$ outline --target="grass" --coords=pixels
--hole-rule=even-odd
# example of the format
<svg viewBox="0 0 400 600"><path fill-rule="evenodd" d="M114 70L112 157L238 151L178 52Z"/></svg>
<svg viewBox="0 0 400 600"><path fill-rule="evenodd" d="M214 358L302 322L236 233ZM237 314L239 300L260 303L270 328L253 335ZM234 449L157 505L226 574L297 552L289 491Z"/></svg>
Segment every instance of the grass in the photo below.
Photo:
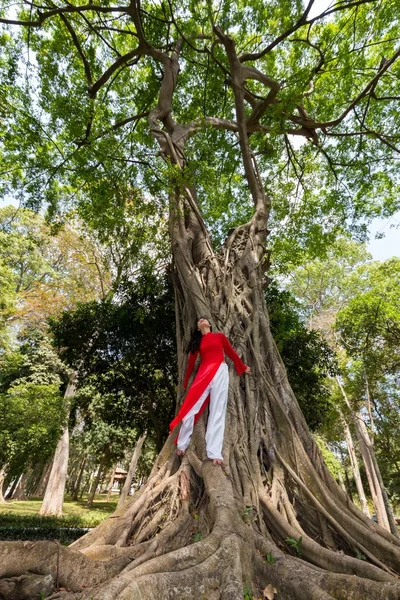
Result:
<svg viewBox="0 0 400 600"><path fill-rule="evenodd" d="M87 496L77 501L72 500L70 497L66 496L63 505L63 515L61 518L55 517L39 517L38 513L42 502L42 498L31 498L26 501L10 501L0 505L0 526L12 524L16 526L20 523L25 525L28 523L41 525L45 523L55 526L72 527L95 527L115 510L118 502L118 497L116 497L109 502L105 502L105 495L96 495L95 500L91 508L86 507Z"/></svg>
<svg viewBox="0 0 400 600"><path fill-rule="evenodd" d="M67 496L63 502L63 517L45 516L38 515L42 502L42 498L31 498L26 501L10 501L0 505L0 540L57 540L62 544L68 544L84 534L88 528L95 527L115 510L118 501L118 497L109 502L105 501L105 495L96 495L93 506L89 509L86 504L87 500L85 496L80 501L75 501Z"/></svg>

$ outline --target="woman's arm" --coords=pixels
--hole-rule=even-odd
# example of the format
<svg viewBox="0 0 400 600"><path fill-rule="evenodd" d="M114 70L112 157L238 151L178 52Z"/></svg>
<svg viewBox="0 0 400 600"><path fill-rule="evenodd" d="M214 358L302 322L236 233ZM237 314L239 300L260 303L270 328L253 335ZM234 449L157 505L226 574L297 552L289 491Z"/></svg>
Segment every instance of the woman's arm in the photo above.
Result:
<svg viewBox="0 0 400 600"><path fill-rule="evenodd" d="M242 361L238 355L229 342L228 338L222 333L223 347L225 353L234 363L237 373L241 375L249 369Z"/></svg>

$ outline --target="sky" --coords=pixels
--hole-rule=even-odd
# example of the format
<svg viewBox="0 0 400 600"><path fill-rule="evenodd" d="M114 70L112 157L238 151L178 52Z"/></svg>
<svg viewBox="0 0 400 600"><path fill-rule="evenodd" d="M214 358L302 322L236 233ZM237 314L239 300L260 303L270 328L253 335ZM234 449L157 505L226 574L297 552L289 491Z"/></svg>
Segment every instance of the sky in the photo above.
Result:
<svg viewBox="0 0 400 600"><path fill-rule="evenodd" d="M372 254L374 260L384 260L393 256L400 257L400 210L390 218L384 219L374 219L371 224L370 229L370 240L367 246L368 251ZM376 239L375 234L382 234L385 236L381 239Z"/></svg>

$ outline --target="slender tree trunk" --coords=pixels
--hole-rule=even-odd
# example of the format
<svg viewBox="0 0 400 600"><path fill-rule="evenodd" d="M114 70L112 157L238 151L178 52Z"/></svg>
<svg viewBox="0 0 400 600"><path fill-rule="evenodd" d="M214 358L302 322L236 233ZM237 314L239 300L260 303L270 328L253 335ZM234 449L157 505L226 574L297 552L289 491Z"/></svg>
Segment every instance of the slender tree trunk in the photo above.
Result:
<svg viewBox="0 0 400 600"><path fill-rule="evenodd" d="M67 416L65 428L57 445L50 474L42 504L40 509L39 514L44 516L49 515L62 516L62 510L68 465L69 453L69 441L68 418ZM65 394L66 403L69 407L69 399L74 396L76 390L73 378L72 377L67 386Z"/></svg>
<svg viewBox="0 0 400 600"><path fill-rule="evenodd" d="M347 447L354 478L356 485L362 511L370 518L370 514L363 486L359 469L358 462L351 433L350 428L347 422L343 421L344 430Z"/></svg>
<svg viewBox="0 0 400 600"><path fill-rule="evenodd" d="M384 483L382 477L381 472L378 465L375 452L373 452L372 457L377 475L379 481L383 496L383 498L390 526L390 529L393 535L400 537L398 529L395 520L394 515Z"/></svg>
<svg viewBox="0 0 400 600"><path fill-rule="evenodd" d="M111 497L113 485L114 483L115 473L118 465L116 463L111 470L109 485L108 484L107 496L106 501L109 502Z"/></svg>
<svg viewBox="0 0 400 600"><path fill-rule="evenodd" d="M382 493L384 503L391 531L393 535L400 537L398 529L396 525L393 512L385 486L383 480L374 448L374 424L372 410L372 402L368 378L365 369L364 374L368 411L370 420L371 436L369 436L370 441L370 445L372 452L371 456Z"/></svg>
<svg viewBox="0 0 400 600"><path fill-rule="evenodd" d="M11 487L6 496L6 500L8 500L12 499L12 497L20 479L21 475L19 475L14 479Z"/></svg>
<svg viewBox="0 0 400 600"><path fill-rule="evenodd" d="M26 470L19 479L19 480L13 495L11 499L20 501L28 499L27 498L26 491L26 487L28 479L30 475L30 474L29 470Z"/></svg>
<svg viewBox="0 0 400 600"><path fill-rule="evenodd" d="M360 412L356 416L354 414L356 431L358 441L361 455L363 459L371 493L375 509L378 522L380 525L390 531L390 526L383 497L381 486L377 474L373 457L373 450L365 423Z"/></svg>
<svg viewBox="0 0 400 600"><path fill-rule="evenodd" d="M41 477L43 470L43 464L38 463L34 465L26 487L26 492L28 496L33 496L36 489L39 481Z"/></svg>
<svg viewBox="0 0 400 600"><path fill-rule="evenodd" d="M3 490L4 483L6 479L7 475L8 464L7 466L7 464L0 467L0 503L5 503L6 501L4 497Z"/></svg>
<svg viewBox="0 0 400 600"><path fill-rule="evenodd" d="M137 463L140 457L143 445L147 435L145 431L139 439L133 452L129 467L127 476L122 489L118 503L117 508L123 507L125 503L129 493L134 475L136 469Z"/></svg>
<svg viewBox="0 0 400 600"><path fill-rule="evenodd" d="M35 489L32 495L39 498L44 496L50 475L52 467L54 457L52 457L44 466L39 480Z"/></svg>
<svg viewBox="0 0 400 600"><path fill-rule="evenodd" d="M81 462L79 470L78 476L74 484L74 487L72 496L73 500L78 501L78 497L84 471L86 465L87 457L88 456L84 456Z"/></svg>
<svg viewBox="0 0 400 600"><path fill-rule="evenodd" d="M352 408L346 393L340 381L339 377L335 377L346 404L350 411L354 421L356 433L360 451L362 457L366 472L370 490L375 509L376 514L379 525L389 531L391 531L391 527L389 522L389 518L384 501L382 489L378 475L376 470L377 464L374 458L374 452L372 444L370 440L367 428L360 412L355 414Z"/></svg>
<svg viewBox="0 0 400 600"><path fill-rule="evenodd" d="M103 463L101 462L100 462L95 479L92 483L90 490L89 495L87 502L87 506L90 507L92 506L99 483L102 472L103 467Z"/></svg>
<svg viewBox="0 0 400 600"><path fill-rule="evenodd" d="M372 443L369 436L367 428L361 414L359 412L356 416L356 428L360 449L364 462L376 509L378 523L383 526L396 535L398 535L397 527L394 521L394 517L384 485L378 464L375 455Z"/></svg>

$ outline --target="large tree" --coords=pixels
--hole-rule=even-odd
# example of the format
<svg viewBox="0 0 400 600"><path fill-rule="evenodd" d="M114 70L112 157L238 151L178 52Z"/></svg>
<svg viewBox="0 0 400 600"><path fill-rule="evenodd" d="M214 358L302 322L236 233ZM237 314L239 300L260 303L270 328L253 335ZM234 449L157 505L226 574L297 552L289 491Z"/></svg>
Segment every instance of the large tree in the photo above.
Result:
<svg viewBox="0 0 400 600"><path fill-rule="evenodd" d="M299 262L306 251L314 255L341 230L362 216L390 213L396 208L397 110L399 66L399 25L395 0L336 1L320 15L312 1L277 0L270 2L172 3L82 4L44 1L39 5L22 1L12 16L4 9L0 20L23 34L5 38L9 59L0 64L8 97L2 101L8 128L3 140L7 188L16 189L32 203L44 197L50 204L50 217L66 218L65 199L92 207L106 220L124 196L141 187L147 191L144 201L156 203L162 216L167 212L173 261L180 382L186 360L185 347L197 314L207 314L215 327L224 331L252 370L252 377L240 381L232 371L224 449L225 467L216 467L204 457L204 420L199 421L191 447L182 461L175 454L172 435L159 455L148 481L126 508L66 549L45 543L32 549L17 543L2 544L2 575L26 570L55 573L59 584L75 592L61 591L56 597L119 599L134 597L240 599L269 585L267 593L288 599L398 598L400 591L400 541L370 520L353 505L327 469L307 427L270 331L263 290L269 245L282 266L289 254Z"/></svg>

